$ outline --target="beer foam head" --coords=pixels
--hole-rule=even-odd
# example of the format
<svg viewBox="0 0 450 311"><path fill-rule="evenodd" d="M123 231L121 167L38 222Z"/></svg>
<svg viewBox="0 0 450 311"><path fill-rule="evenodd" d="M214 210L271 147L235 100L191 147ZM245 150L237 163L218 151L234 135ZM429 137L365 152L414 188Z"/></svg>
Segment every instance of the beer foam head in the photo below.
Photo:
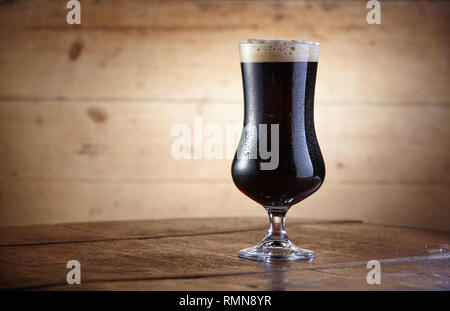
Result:
<svg viewBox="0 0 450 311"><path fill-rule="evenodd" d="M239 43L241 62L317 62L319 54L320 47L319 43L302 40L270 40L248 39Z"/></svg>

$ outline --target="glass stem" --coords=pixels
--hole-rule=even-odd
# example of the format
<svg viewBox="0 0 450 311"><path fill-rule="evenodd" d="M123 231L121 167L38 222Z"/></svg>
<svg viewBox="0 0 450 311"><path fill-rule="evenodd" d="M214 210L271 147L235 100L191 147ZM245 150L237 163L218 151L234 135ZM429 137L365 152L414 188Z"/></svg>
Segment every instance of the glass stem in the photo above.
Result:
<svg viewBox="0 0 450 311"><path fill-rule="evenodd" d="M285 227L285 217L289 208L288 207L284 208L272 208L266 207L269 216L270 226L267 234L263 241L271 240L284 241L288 240L288 238Z"/></svg>

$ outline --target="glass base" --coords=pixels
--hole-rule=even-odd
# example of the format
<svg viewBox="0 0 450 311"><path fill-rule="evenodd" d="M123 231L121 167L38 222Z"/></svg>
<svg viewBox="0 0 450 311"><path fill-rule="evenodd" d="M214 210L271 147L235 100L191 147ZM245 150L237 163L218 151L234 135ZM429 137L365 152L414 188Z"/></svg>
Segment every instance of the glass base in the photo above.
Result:
<svg viewBox="0 0 450 311"><path fill-rule="evenodd" d="M291 261L296 260L311 260L315 258L315 253L309 250L302 249L294 245L288 238L285 227L285 216L290 207L265 207L266 211L268 212L270 224L267 234L263 240L257 245L251 248L240 250L238 254L240 258L268 262L272 260L287 260Z"/></svg>
<svg viewBox="0 0 450 311"><path fill-rule="evenodd" d="M302 249L294 245L291 241L287 240L273 240L265 241L265 240L257 245L251 248L247 248L239 251L239 257L241 258L260 261L271 261L272 259L287 260L311 260L315 258L315 255L313 251Z"/></svg>

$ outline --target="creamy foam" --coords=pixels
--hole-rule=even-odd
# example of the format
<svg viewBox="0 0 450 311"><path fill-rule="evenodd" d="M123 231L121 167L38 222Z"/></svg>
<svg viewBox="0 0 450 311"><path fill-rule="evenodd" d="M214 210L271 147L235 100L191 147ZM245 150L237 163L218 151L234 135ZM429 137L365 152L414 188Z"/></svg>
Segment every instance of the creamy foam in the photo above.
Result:
<svg viewBox="0 0 450 311"><path fill-rule="evenodd" d="M317 62L318 60L320 47L319 43L301 40L270 40L248 39L239 43L241 62Z"/></svg>

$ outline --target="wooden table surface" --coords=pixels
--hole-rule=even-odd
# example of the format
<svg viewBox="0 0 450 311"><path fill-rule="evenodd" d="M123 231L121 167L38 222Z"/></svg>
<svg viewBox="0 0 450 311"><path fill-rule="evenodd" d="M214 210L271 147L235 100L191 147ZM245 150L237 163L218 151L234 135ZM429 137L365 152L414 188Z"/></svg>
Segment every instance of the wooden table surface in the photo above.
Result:
<svg viewBox="0 0 450 311"><path fill-rule="evenodd" d="M269 221L264 218L233 218L191 219L84 223L0 228L0 289L67 290L77 289L90 290L381 290L450 289L449 265L450 261L450 233L406 228L366 224L354 221L337 221L331 222L304 220L287 217L287 230L296 245L316 251L316 258L311 262L279 262L267 263L244 260L237 257L238 250L256 244L265 234ZM68 285L66 281L66 263L70 260L78 260L81 265L81 285ZM368 260L379 260L381 264L381 284L367 285L366 276L369 271L366 266Z"/></svg>

